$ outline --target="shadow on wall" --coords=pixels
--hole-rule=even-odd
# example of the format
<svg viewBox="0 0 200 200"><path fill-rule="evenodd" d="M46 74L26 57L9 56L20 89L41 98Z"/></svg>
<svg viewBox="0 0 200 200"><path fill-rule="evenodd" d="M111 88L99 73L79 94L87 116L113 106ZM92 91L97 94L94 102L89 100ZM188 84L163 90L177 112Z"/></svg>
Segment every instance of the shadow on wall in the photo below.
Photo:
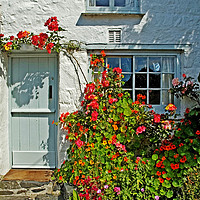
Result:
<svg viewBox="0 0 200 200"><path fill-rule="evenodd" d="M86 14L82 13L78 20L76 24L76 26L115 26L124 25L124 22L128 23L130 25L134 25L139 24L141 20L143 15L131 15L127 14L127 15L116 14L112 14L94 15Z"/></svg>

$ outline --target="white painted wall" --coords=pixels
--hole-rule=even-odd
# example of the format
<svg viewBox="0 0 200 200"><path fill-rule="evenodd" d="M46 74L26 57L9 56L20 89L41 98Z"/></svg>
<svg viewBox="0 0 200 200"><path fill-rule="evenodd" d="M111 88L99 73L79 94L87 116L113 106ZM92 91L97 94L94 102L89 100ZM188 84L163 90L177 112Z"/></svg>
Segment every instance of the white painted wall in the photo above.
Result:
<svg viewBox="0 0 200 200"><path fill-rule="evenodd" d="M39 34L47 30L43 25L46 20L52 16L57 16L61 26L67 30L63 33L68 40L75 39L84 43L108 43L108 28L122 28L122 43L149 44L170 44L175 45L189 44L190 48L186 50L182 57L182 72L196 77L200 70L200 46L199 42L200 28L200 0L195 0L191 1L185 0L167 0L163 1L157 0L141 0L141 11L145 14L142 20L139 16L121 15L113 15L105 16L101 15L93 16L85 16L80 14L85 12L85 0L1 0L0 5L2 22L1 31L6 35L16 35L18 31L25 30ZM61 54L59 61L59 112L73 111L77 110L80 101L80 95L78 79L73 66L66 57ZM0 174L4 174L9 168L8 159L9 161L8 152L8 106L7 83L6 76L2 75L6 69L6 64L1 63L0 68L0 116L1 120L0 131ZM65 152L66 145L63 133L59 133L59 142L58 146L60 163L66 157ZM77 59L79 60L85 74L87 75L88 61L87 54L84 50L76 54ZM80 74L82 85L82 89L84 84L84 80Z"/></svg>

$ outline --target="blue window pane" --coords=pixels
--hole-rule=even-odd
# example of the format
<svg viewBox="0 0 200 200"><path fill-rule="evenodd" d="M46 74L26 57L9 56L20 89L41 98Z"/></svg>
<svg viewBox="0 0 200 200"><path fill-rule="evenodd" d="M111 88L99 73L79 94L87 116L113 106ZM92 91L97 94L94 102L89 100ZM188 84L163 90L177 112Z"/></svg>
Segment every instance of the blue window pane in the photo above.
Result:
<svg viewBox="0 0 200 200"><path fill-rule="evenodd" d="M132 58L121 58L121 64L122 72L132 72L133 71L132 64Z"/></svg>
<svg viewBox="0 0 200 200"><path fill-rule="evenodd" d="M96 0L96 6L109 6L109 0Z"/></svg>
<svg viewBox="0 0 200 200"><path fill-rule="evenodd" d="M119 66L119 58L107 58L107 64L111 65L110 66L110 68L120 67Z"/></svg>
<svg viewBox="0 0 200 200"><path fill-rule="evenodd" d="M125 7L125 0L115 0L114 2L114 6L123 7Z"/></svg>
<svg viewBox="0 0 200 200"><path fill-rule="evenodd" d="M147 72L147 58L145 57L136 57L135 60L135 71L138 72Z"/></svg>

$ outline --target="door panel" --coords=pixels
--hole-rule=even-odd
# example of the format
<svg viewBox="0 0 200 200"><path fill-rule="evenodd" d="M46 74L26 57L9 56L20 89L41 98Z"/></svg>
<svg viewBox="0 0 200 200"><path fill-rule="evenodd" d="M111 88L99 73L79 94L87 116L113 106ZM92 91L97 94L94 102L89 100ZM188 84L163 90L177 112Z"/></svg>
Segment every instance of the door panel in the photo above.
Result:
<svg viewBox="0 0 200 200"><path fill-rule="evenodd" d="M56 96L57 67L57 61L55 57L28 57L24 58L20 57L13 57L11 60L11 135L12 161L13 167L34 167L38 168L47 167L55 167L56 163L56 127L50 123L56 118L56 107L57 101ZM51 98L49 98L49 89L51 89Z"/></svg>

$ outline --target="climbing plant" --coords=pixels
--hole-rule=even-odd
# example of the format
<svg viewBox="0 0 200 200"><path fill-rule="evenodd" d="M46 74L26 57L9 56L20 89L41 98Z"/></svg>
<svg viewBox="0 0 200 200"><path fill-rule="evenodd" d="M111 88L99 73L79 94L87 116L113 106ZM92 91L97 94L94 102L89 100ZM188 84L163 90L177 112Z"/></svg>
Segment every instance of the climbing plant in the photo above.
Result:
<svg viewBox="0 0 200 200"><path fill-rule="evenodd" d="M138 95L137 99L134 103L128 93L123 91L122 87L123 81L123 77L121 68L111 68L105 65L105 53L103 50L100 55L90 55L91 70L99 71L99 77L92 82L86 85L84 99L81 103L82 109L72 113L62 113L59 119L55 124L60 125L62 129L66 131L66 139L70 141L71 145L67 151L68 155L68 159L62 164L61 168L55 171L55 177L60 183L64 182L71 183L76 187L80 199L92 199L96 200L107 199L174 199L186 196L190 199L189 194L185 189L189 187L186 180L190 169L192 169L191 173L200 173L198 172L200 162L199 111L187 109L183 119L174 121L177 106L169 104L162 115L154 112L151 105L146 105L144 95ZM196 192L191 199L199 197L198 189L200 184L196 184L192 191Z"/></svg>

